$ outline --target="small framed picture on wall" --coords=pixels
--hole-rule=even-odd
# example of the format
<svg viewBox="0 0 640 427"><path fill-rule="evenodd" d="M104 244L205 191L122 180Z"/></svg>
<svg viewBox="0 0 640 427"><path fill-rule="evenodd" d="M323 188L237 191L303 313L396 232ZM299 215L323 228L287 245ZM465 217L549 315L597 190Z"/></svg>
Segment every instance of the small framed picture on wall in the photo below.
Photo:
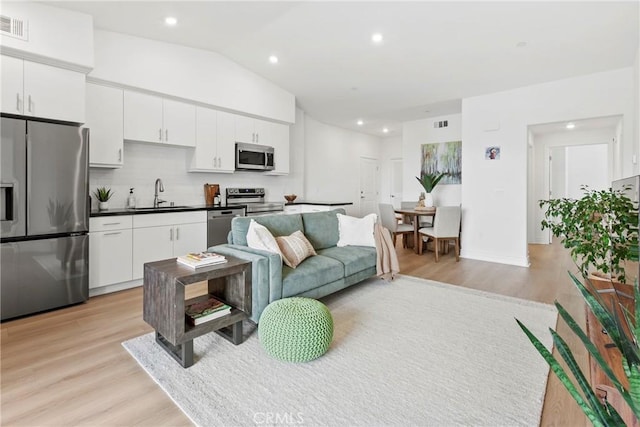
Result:
<svg viewBox="0 0 640 427"><path fill-rule="evenodd" d="M488 160L498 160L500 159L500 155L501 149L499 146L489 146L491 147L486 147L485 152L485 159Z"/></svg>

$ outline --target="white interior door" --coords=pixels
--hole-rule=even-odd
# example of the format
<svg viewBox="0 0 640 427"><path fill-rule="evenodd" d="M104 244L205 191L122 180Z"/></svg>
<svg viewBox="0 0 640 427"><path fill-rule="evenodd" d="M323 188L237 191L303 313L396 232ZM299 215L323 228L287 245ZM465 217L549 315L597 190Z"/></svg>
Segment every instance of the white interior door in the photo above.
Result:
<svg viewBox="0 0 640 427"><path fill-rule="evenodd" d="M360 215L364 216L370 213L377 213L378 195L378 163L376 159L361 157L360 160Z"/></svg>
<svg viewBox="0 0 640 427"><path fill-rule="evenodd" d="M392 159L390 166L391 170L390 195L390 203L396 208L400 208L401 206L403 185L402 181L403 175L403 159Z"/></svg>

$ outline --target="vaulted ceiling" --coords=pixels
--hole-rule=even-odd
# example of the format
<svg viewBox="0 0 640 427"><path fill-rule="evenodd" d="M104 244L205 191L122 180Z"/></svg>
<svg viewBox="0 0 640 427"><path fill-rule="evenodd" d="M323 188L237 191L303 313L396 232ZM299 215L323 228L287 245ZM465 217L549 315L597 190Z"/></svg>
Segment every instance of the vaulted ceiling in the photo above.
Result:
<svg viewBox="0 0 640 427"><path fill-rule="evenodd" d="M382 136L383 126L393 135L401 129L401 122L459 112L462 98L633 65L639 42L639 2L582 1L560 2L400 2L349 2L333 1L319 2L131 1L64 1L46 3L92 14L96 28L104 29L218 52L294 94L298 105L311 116L325 123ZM170 28L163 22L166 16L176 17L178 24ZM376 44L370 39L375 32L382 34L383 40ZM279 58L278 64L271 64L268 59L273 54Z"/></svg>

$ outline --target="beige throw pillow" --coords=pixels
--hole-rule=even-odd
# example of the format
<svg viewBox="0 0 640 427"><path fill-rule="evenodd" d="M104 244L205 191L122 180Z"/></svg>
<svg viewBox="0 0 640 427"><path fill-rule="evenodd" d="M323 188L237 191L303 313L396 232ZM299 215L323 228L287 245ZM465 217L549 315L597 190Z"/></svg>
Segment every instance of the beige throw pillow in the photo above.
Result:
<svg viewBox="0 0 640 427"><path fill-rule="evenodd" d="M246 236L247 244L250 248L264 250L270 252L276 253L282 257L278 244L269 230L264 226L251 219L249 227Z"/></svg>
<svg viewBox="0 0 640 427"><path fill-rule="evenodd" d="M275 239L279 247L283 260L287 266L295 269L302 261L308 257L316 254L316 253L312 245L307 239L302 232L298 230L290 235L277 237Z"/></svg>

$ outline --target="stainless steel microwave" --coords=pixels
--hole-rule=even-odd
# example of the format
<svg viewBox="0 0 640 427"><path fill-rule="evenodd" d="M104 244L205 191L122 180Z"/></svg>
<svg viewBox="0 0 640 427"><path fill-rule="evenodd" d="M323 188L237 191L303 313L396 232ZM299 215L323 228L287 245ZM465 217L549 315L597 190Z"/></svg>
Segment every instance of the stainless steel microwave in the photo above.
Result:
<svg viewBox="0 0 640 427"><path fill-rule="evenodd" d="M269 146L255 144L241 143L236 143L235 164L235 170L267 171L274 170L275 166L274 157L274 148Z"/></svg>

